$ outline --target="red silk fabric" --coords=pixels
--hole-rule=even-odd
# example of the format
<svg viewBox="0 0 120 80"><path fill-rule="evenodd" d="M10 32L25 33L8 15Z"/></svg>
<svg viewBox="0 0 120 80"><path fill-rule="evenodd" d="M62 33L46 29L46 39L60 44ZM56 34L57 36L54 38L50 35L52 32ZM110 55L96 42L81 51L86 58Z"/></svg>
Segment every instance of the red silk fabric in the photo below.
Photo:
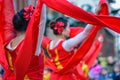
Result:
<svg viewBox="0 0 120 80"><path fill-rule="evenodd" d="M109 15L109 11L108 4L106 0L100 0L99 4L101 7L102 8L99 14L100 15Z"/></svg>
<svg viewBox="0 0 120 80"><path fill-rule="evenodd" d="M2 38L4 42L4 43L8 43L11 39L15 37L15 30L14 32L12 21L14 13L13 1L11 0L3 0L2 5L1 9L2 8L1 16L2 14L1 18L2 20L0 28L0 33ZM8 6L8 4L9 4L9 5ZM8 16L8 14L9 14L9 15Z"/></svg>
<svg viewBox="0 0 120 80"><path fill-rule="evenodd" d="M8 69L8 65L5 53L4 49L4 45L6 44L15 36L13 27L12 23L12 19L14 14L13 4L12 0L0 0L0 57L1 55L0 59L2 66L6 69L4 70Z"/></svg>
<svg viewBox="0 0 120 80"><path fill-rule="evenodd" d="M102 42L98 40L95 42L95 46L97 47L92 47L97 49L91 50L90 50L86 56L84 58L85 63L87 64L89 68L91 68L93 63L94 63L95 60L99 53L101 49L102 43ZM106 0L100 0L100 3L99 4L101 7L102 8L99 14L100 15L108 15L109 13L108 5ZM99 37L104 37L102 35ZM89 54L89 58L88 56Z"/></svg>
<svg viewBox="0 0 120 80"><path fill-rule="evenodd" d="M84 28L80 26L78 27L70 27L70 38L74 37L75 36L84 30Z"/></svg>
<svg viewBox="0 0 120 80"><path fill-rule="evenodd" d="M0 0L0 23L1 21L0 26L2 26L2 21L3 15L2 17L3 13L2 15L3 11L3 0Z"/></svg>
<svg viewBox="0 0 120 80"><path fill-rule="evenodd" d="M0 63L6 71L8 69L8 65L5 53L4 48L3 41L0 35Z"/></svg>
<svg viewBox="0 0 120 80"><path fill-rule="evenodd" d="M90 69L94 63L94 62L99 54L102 47L102 41L98 40L97 40L91 48L83 59L83 60L85 63L85 65L86 63L89 69ZM101 36L100 34L99 39L100 37L103 38L102 34Z"/></svg>
<svg viewBox="0 0 120 80"><path fill-rule="evenodd" d="M30 22L29 22L25 37L23 45L19 51L18 54L18 56L15 63L15 68L16 76L16 80L23 80L23 79L25 75L31 60L32 56L36 54L35 53L37 42L38 33L39 27L37 26L39 26L41 11L42 7L42 3L41 0L39 0L37 4L34 12L32 17L31 18ZM22 64L24 65L21 65Z"/></svg>
<svg viewBox="0 0 120 80"><path fill-rule="evenodd" d="M80 8L76 6L73 5L66 0L43 0L44 3L48 6L62 13L72 17L76 19L80 20L84 22L96 25L107 27L115 31L120 33L120 27L119 29L120 26L119 21L120 23L120 18L109 16L103 15L99 16L92 14L88 13ZM72 13L71 11L72 9Z"/></svg>

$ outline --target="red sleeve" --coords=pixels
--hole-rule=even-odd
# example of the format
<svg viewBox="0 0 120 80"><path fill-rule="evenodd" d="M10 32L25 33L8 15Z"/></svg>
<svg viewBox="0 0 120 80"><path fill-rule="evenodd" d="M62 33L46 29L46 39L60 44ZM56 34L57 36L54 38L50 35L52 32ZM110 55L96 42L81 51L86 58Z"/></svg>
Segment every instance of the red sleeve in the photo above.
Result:
<svg viewBox="0 0 120 80"><path fill-rule="evenodd" d="M45 48L46 48L48 44L49 44L51 40L47 37L44 36L42 42L42 47Z"/></svg>

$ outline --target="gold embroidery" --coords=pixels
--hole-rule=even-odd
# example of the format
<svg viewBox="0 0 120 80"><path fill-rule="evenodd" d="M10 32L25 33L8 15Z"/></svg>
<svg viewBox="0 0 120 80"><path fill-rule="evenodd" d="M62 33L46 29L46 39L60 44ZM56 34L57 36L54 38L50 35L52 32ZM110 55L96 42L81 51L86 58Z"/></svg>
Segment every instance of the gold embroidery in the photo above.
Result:
<svg viewBox="0 0 120 80"><path fill-rule="evenodd" d="M30 80L28 76L26 75L25 74L24 80Z"/></svg>
<svg viewBox="0 0 120 80"><path fill-rule="evenodd" d="M56 55L55 62L57 63L55 63L57 67L57 69L62 69L63 67L60 62L59 59L59 55L57 49L55 49L55 53ZM48 53L49 53L49 54L51 58L51 55L49 51L48 52L49 43L46 48Z"/></svg>
<svg viewBox="0 0 120 80"><path fill-rule="evenodd" d="M46 73L45 75L44 73L43 80L50 80L50 76L51 74L50 73Z"/></svg>
<svg viewBox="0 0 120 80"><path fill-rule="evenodd" d="M12 58L11 54L7 51L8 60L9 66L9 68L13 71L14 70L12 62Z"/></svg>
<svg viewBox="0 0 120 80"><path fill-rule="evenodd" d="M88 65L86 65L83 61L82 66L82 70L85 74L85 76L89 76L88 75L89 70Z"/></svg>
<svg viewBox="0 0 120 80"><path fill-rule="evenodd" d="M57 68L58 69L62 69L63 67L60 62L59 60L59 56L58 51L56 48L55 51L56 56L55 60Z"/></svg>

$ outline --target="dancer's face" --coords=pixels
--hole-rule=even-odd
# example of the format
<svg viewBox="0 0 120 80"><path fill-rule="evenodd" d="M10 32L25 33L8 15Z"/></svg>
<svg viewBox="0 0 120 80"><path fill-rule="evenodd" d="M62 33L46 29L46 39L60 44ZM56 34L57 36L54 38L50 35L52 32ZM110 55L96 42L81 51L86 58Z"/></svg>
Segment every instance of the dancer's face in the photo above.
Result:
<svg viewBox="0 0 120 80"><path fill-rule="evenodd" d="M62 35L67 38L68 37L70 36L70 33L69 22L64 30L63 29Z"/></svg>

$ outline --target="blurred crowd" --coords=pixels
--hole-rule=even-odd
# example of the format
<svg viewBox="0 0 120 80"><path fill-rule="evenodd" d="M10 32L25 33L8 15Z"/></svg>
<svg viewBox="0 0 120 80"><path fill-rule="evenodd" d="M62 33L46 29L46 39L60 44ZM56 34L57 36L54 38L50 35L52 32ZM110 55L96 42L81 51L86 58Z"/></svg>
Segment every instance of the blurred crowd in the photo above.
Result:
<svg viewBox="0 0 120 80"><path fill-rule="evenodd" d="M105 58L101 57L100 57L97 59L96 60L92 68L90 69L89 74L89 79L92 80L120 80L120 61L119 57L118 59L112 56L109 56Z"/></svg>
<svg viewBox="0 0 120 80"><path fill-rule="evenodd" d="M4 70L2 66L0 64L0 80L2 80L2 79L4 75Z"/></svg>

